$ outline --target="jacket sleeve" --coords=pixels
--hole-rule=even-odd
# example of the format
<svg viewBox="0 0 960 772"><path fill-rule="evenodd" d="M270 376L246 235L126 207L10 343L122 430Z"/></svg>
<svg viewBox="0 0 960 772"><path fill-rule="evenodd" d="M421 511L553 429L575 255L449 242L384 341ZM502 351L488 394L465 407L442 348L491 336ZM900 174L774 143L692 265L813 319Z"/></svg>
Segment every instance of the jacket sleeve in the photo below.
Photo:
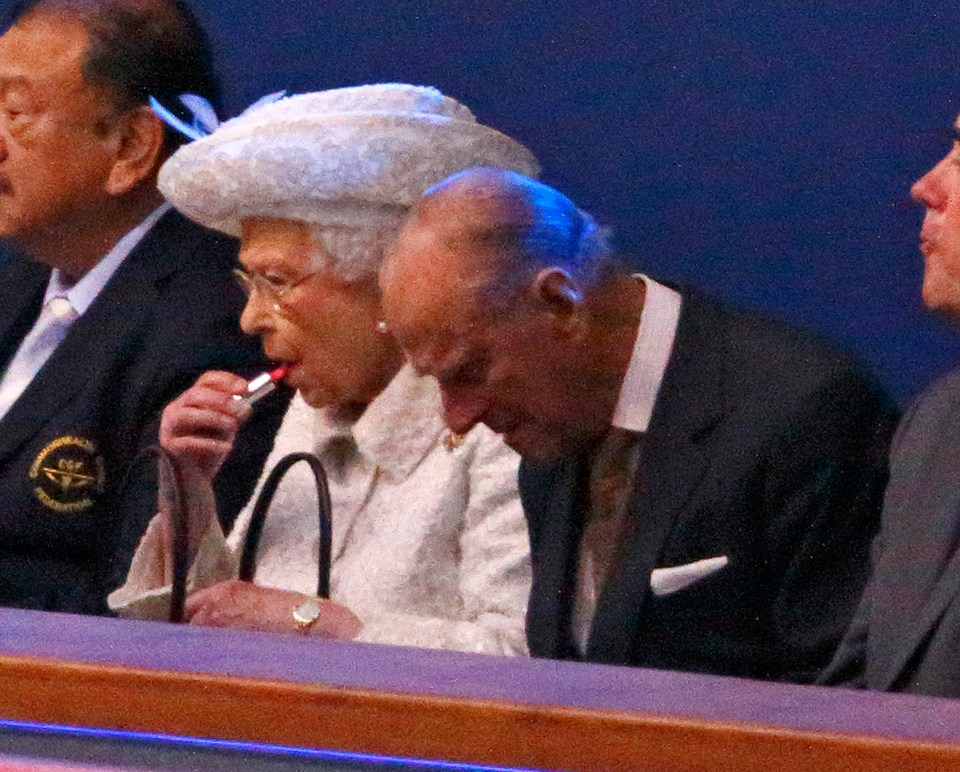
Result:
<svg viewBox="0 0 960 772"><path fill-rule="evenodd" d="M841 371L804 399L770 457L765 494L769 517L768 540L771 564L778 567L777 590L772 604L771 619L781 678L810 683L824 670L852 619L869 572L871 544L879 526L882 497L887 478L886 449L897 415L879 388L854 371Z"/></svg>
<svg viewBox="0 0 960 772"><path fill-rule="evenodd" d="M108 595L109 609L121 617L159 621L168 619L170 612L171 586L164 570L165 557L170 547L164 542L155 519L149 525L133 557L125 583ZM237 559L226 543L222 531L217 524L212 524L201 540L197 554L187 576L187 594L235 577L237 572Z"/></svg>
<svg viewBox="0 0 960 772"><path fill-rule="evenodd" d="M883 510L880 531L874 539L871 550L871 574L862 595L854 617L829 665L817 680L817 684L846 686L852 688L867 688L867 650L872 618L875 612L874 589L878 580L877 573L884 550L884 541L888 526L889 510ZM890 450L891 463L896 461L904 437L909 434L913 421L923 401L919 398L913 401L898 425Z"/></svg>

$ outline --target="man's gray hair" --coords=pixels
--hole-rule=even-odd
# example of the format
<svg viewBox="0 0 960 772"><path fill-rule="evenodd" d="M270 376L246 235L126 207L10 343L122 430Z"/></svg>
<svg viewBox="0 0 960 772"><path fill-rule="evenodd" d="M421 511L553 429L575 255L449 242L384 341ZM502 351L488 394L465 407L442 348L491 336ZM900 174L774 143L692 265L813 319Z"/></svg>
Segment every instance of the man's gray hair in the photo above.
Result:
<svg viewBox="0 0 960 772"><path fill-rule="evenodd" d="M455 175L427 192L427 199L434 195L441 199L449 194L466 196L475 203L474 216L443 231L451 242L458 242L493 258L494 273L483 287L484 301L494 306L507 304L528 286L532 276L542 269L555 266L565 271L583 290L593 286L607 267L615 262L609 230L598 225L594 218L557 190L523 175L499 169L476 168Z"/></svg>
<svg viewBox="0 0 960 772"><path fill-rule="evenodd" d="M587 284L592 283L599 268L613 257L609 229L599 226L593 217L563 198L570 208L556 209L552 207L536 210L537 219L522 238L516 256L522 262L530 262L538 268L556 266L564 269L574 278Z"/></svg>

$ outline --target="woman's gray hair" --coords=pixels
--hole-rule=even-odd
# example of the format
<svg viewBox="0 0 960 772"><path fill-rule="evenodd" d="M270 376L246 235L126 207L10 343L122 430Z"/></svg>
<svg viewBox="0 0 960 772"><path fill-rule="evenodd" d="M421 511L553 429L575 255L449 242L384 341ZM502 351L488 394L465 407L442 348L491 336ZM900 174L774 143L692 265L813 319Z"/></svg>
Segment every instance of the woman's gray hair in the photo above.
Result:
<svg viewBox="0 0 960 772"><path fill-rule="evenodd" d="M367 226L344 226L307 223L312 240L323 249L314 251L312 258L312 269L328 271L339 280L349 283L375 281L387 250L396 239L403 222L403 212L399 212L396 221L382 220Z"/></svg>

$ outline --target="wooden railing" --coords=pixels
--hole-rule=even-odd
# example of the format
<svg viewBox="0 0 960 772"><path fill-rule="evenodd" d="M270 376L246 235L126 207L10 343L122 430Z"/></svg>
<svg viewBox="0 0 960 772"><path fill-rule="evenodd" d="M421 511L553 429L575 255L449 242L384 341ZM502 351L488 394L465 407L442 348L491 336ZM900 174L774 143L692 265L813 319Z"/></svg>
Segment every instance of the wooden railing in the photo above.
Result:
<svg viewBox="0 0 960 772"><path fill-rule="evenodd" d="M0 609L0 718L39 722L273 743L283 745L540 769L589 770L816 770L960 770L960 702L766 683L667 672L333 642L305 638Z"/></svg>

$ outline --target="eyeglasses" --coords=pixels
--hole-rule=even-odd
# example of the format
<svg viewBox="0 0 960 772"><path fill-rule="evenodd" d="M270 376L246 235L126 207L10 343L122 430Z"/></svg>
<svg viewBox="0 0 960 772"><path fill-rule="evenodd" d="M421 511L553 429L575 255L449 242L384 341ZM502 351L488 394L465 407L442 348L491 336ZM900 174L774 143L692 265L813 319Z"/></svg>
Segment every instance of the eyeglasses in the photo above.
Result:
<svg viewBox="0 0 960 772"><path fill-rule="evenodd" d="M259 274L252 274L236 267L232 272L247 297L251 298L255 292L259 292L263 299L269 303L271 310L275 313L282 313L287 307L284 302L285 298L291 291L319 273L319 271L311 272L291 283L273 281Z"/></svg>

